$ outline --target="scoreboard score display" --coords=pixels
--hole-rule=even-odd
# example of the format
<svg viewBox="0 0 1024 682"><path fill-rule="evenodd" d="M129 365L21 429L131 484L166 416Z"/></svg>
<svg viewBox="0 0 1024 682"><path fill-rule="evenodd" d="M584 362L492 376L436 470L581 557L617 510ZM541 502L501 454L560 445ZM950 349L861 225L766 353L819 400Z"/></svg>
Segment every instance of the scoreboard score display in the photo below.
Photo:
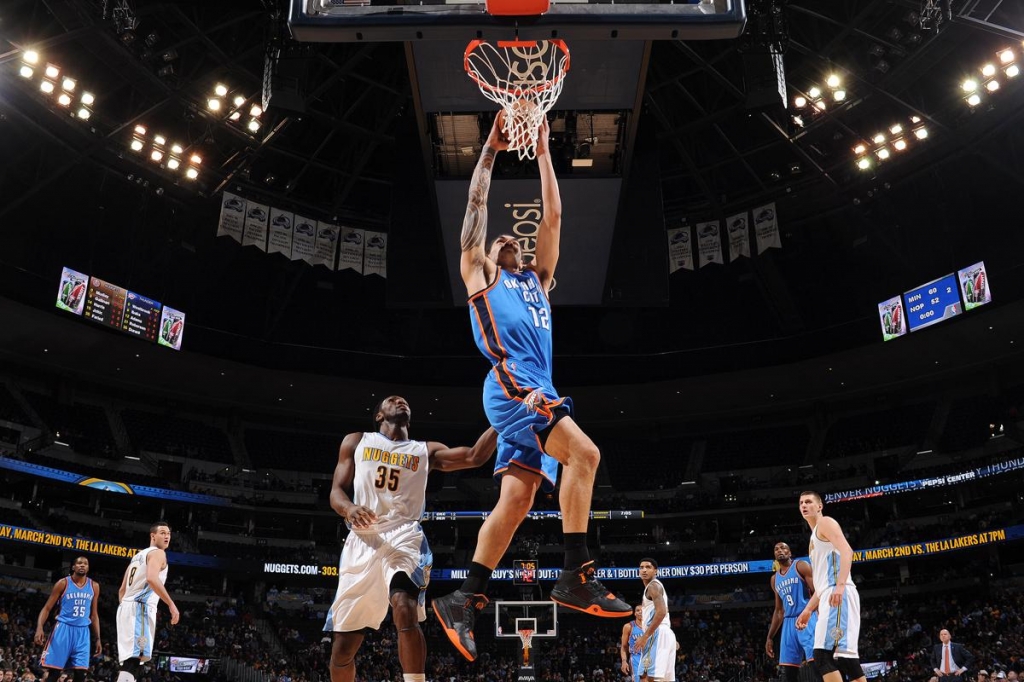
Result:
<svg viewBox="0 0 1024 682"><path fill-rule="evenodd" d="M962 308L959 295L957 277L952 273L904 293L904 301L909 331L913 332L961 314Z"/></svg>

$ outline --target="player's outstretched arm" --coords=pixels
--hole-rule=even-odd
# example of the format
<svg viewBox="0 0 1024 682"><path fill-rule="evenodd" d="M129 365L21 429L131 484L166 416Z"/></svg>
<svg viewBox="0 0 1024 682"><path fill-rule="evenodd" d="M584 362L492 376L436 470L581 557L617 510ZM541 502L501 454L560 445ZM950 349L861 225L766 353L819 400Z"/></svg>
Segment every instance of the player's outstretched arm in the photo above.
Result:
<svg viewBox="0 0 1024 682"><path fill-rule="evenodd" d="M540 173L542 194L543 214L537 237L534 268L545 291L550 289L559 256L562 207L557 179L554 171L550 153L549 138L550 130L546 117L541 125L538 137L537 152L537 160Z"/></svg>
<svg viewBox="0 0 1024 682"><path fill-rule="evenodd" d="M352 488L355 470L355 450L362 437L362 433L351 433L344 438L340 447L338 461L334 474L330 498L331 507L354 528L365 528L376 522L377 518L374 512L366 507L354 504L348 492Z"/></svg>
<svg viewBox="0 0 1024 682"><path fill-rule="evenodd" d="M428 443L431 470L436 469L442 471L453 471L479 467L489 460L496 448L497 440L497 432L492 428L488 428L478 439L472 447L461 447L449 448L442 443L434 442Z"/></svg>
<svg viewBox="0 0 1024 682"><path fill-rule="evenodd" d="M500 127L501 113L495 119L470 182L468 201L461 236L461 256L460 269L468 293L472 294L486 287L493 277L496 265L487 258L485 248L487 224L487 205L493 165L497 153L507 148L507 144L502 137Z"/></svg>
<svg viewBox="0 0 1024 682"><path fill-rule="evenodd" d="M94 593L91 610L90 619L90 624L95 642L94 647L94 655L100 655L102 652L102 648L100 626L100 620L98 614L98 606L100 599L100 585L94 581L92 583Z"/></svg>
<svg viewBox="0 0 1024 682"><path fill-rule="evenodd" d="M35 644L42 646L45 642L44 629L44 625L51 611L59 599L66 589L67 579L63 578L55 583L47 600L40 612L37 619L37 626L34 638ZM94 604L97 602L94 598Z"/></svg>
<svg viewBox="0 0 1024 682"><path fill-rule="evenodd" d="M161 571L166 564L166 553L160 549L155 549L146 556L146 579L150 587L157 596L167 605L170 612L171 620L171 625L177 624L180 616L179 612L174 602L165 586L160 580L159 575Z"/></svg>

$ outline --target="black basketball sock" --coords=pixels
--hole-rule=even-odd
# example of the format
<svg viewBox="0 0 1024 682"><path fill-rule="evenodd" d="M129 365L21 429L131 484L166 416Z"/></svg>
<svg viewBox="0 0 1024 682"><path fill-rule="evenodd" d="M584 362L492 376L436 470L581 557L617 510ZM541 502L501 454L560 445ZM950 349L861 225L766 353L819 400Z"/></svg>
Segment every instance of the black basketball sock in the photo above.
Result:
<svg viewBox="0 0 1024 682"><path fill-rule="evenodd" d="M587 532L581 532L579 533L564 533L564 539L565 559L564 568L570 570L578 570L582 565L590 560L589 552L587 546Z"/></svg>
<svg viewBox="0 0 1024 682"><path fill-rule="evenodd" d="M492 574L492 569L476 562L471 562L467 578L459 589L466 594L485 594L487 586Z"/></svg>

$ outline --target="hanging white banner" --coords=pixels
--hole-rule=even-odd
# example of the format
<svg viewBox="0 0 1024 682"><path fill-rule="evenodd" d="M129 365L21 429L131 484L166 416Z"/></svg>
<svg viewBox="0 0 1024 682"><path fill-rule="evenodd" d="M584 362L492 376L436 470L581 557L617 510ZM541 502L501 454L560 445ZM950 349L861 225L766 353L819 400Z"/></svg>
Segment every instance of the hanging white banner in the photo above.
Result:
<svg viewBox="0 0 1024 682"><path fill-rule="evenodd" d="M338 226L323 222L319 222L317 232L313 257L308 261L314 265L323 265L330 269L334 270L335 256L340 230Z"/></svg>
<svg viewBox="0 0 1024 682"><path fill-rule="evenodd" d="M387 234L378 232L365 231L365 238L364 264L363 273L365 275L375 274L385 278L387 277L386 266L387 242Z"/></svg>
<svg viewBox="0 0 1024 682"><path fill-rule="evenodd" d="M363 260L365 235L363 230L349 227L342 227L337 267L338 270L350 269L363 274Z"/></svg>
<svg viewBox="0 0 1024 682"><path fill-rule="evenodd" d="M291 257L292 260L304 260L311 264L314 255L317 227L317 221L312 219L303 217L296 214L294 217L293 238Z"/></svg>
<svg viewBox="0 0 1024 682"><path fill-rule="evenodd" d="M246 206L246 200L239 196L224 191L222 201L217 236L228 236L241 243L244 226Z"/></svg>
<svg viewBox="0 0 1024 682"><path fill-rule="evenodd" d="M731 216L726 220L730 258L730 262L734 262L740 257L750 257L749 227L747 212Z"/></svg>
<svg viewBox="0 0 1024 682"><path fill-rule="evenodd" d="M699 266L702 267L710 263L723 264L723 258L720 234L720 222L719 220L696 223L696 228L698 241L699 261Z"/></svg>
<svg viewBox="0 0 1024 682"><path fill-rule="evenodd" d="M774 202L757 208L752 211L757 244L757 252L761 255L767 248L781 248L781 242L778 228L777 215Z"/></svg>
<svg viewBox="0 0 1024 682"><path fill-rule="evenodd" d="M667 230L670 274L682 269L694 270L691 230L690 225Z"/></svg>
<svg viewBox="0 0 1024 682"><path fill-rule="evenodd" d="M242 245L255 245L263 251L267 251L267 243L269 212L269 206L256 203L250 200L247 204L242 242Z"/></svg>
<svg viewBox="0 0 1024 682"><path fill-rule="evenodd" d="M293 213L271 207L270 214L268 253L281 253L290 258L291 254L293 238Z"/></svg>

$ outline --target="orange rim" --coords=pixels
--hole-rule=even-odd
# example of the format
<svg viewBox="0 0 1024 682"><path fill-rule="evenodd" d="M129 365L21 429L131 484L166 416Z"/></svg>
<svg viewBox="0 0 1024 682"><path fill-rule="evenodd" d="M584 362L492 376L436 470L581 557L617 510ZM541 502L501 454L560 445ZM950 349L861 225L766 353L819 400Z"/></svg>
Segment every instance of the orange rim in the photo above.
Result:
<svg viewBox="0 0 1024 682"><path fill-rule="evenodd" d="M489 83L481 78L471 65L470 56L480 45L487 43L485 40L477 39L469 42L464 53L464 68L471 79L480 87L486 90L518 96L543 92L553 87L563 78L570 68L570 52L564 40L554 39L548 41L564 54L564 63L560 72L540 85L529 88L509 88ZM515 40L513 41L498 41L497 46L502 47L536 47L539 41L527 41Z"/></svg>

